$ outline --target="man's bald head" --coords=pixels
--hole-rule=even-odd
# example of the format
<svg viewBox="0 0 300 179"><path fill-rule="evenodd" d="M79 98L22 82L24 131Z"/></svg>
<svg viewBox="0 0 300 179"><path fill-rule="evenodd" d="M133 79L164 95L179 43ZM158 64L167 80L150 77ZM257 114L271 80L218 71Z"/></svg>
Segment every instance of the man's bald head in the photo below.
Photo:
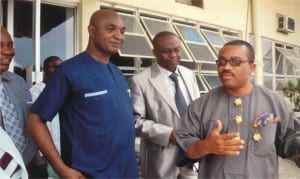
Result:
<svg viewBox="0 0 300 179"><path fill-rule="evenodd" d="M90 21L89 25L93 25L97 24L98 21L105 18L115 16L113 17L117 17L118 16L117 12L111 9L102 9L95 11L92 15L90 19Z"/></svg>

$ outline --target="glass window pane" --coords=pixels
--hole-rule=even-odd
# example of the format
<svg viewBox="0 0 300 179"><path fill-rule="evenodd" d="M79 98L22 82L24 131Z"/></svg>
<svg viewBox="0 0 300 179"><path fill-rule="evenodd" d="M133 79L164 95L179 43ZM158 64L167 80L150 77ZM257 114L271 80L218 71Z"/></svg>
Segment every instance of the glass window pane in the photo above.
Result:
<svg viewBox="0 0 300 179"><path fill-rule="evenodd" d="M264 76L264 86L272 90L273 90L273 87L272 76Z"/></svg>
<svg viewBox="0 0 300 179"><path fill-rule="evenodd" d="M204 42L202 38L196 30L195 27L188 26L184 26L179 24L175 24L175 25L178 29L180 33L183 37L185 41L196 42L201 43L203 44Z"/></svg>
<svg viewBox="0 0 300 179"><path fill-rule="evenodd" d="M240 39L238 37L234 36L229 36L225 35L223 36L226 41L229 42L230 41Z"/></svg>
<svg viewBox="0 0 300 179"><path fill-rule="evenodd" d="M8 2L7 0L3 0L1 1L0 2L0 25L5 26L3 27L7 27L7 10Z"/></svg>
<svg viewBox="0 0 300 179"><path fill-rule="evenodd" d="M269 59L265 59L264 57L263 61L264 59L264 72L272 73L272 61Z"/></svg>
<svg viewBox="0 0 300 179"><path fill-rule="evenodd" d="M296 70L296 68L300 68L300 56L295 53L292 49L285 49L278 47L276 47L276 72L277 74L294 75L296 74L298 70Z"/></svg>
<svg viewBox="0 0 300 179"><path fill-rule="evenodd" d="M219 33L210 31L202 30L201 30L208 39L210 42L211 43L216 46L223 46L225 42L222 38Z"/></svg>
<svg viewBox="0 0 300 179"><path fill-rule="evenodd" d="M199 92L203 92L201 93L206 92L208 91L203 81L202 79L201 81L201 77L197 75L196 74L197 85L198 83Z"/></svg>
<svg viewBox="0 0 300 179"><path fill-rule="evenodd" d="M147 41L145 33L142 30L141 24L138 22L136 16L130 14L126 14L120 13L120 15L124 23L126 28L125 37L125 43L121 46L120 51L120 56L133 57L139 56L140 57L148 57L153 58L152 49L150 45L150 42Z"/></svg>
<svg viewBox="0 0 300 179"><path fill-rule="evenodd" d="M201 66L201 70L208 71L216 71L217 69L217 68L216 64L202 63Z"/></svg>
<svg viewBox="0 0 300 179"><path fill-rule="evenodd" d="M41 7L41 66L46 58L50 56L57 56L64 60L74 56L75 52L74 41L74 8L69 8L44 4L42 4ZM55 17L52 15L55 14Z"/></svg>
<svg viewBox="0 0 300 179"><path fill-rule="evenodd" d="M223 30L222 33L222 35L226 42L239 39L240 35L239 33L235 32L234 32Z"/></svg>
<svg viewBox="0 0 300 179"><path fill-rule="evenodd" d="M283 55L279 52L277 48L276 49L276 60L275 58L276 62L276 74L283 74Z"/></svg>
<svg viewBox="0 0 300 179"><path fill-rule="evenodd" d="M117 53L115 54L110 56L110 61L119 67L126 79L127 79L133 75L135 74L136 70L134 60L134 58L130 57L122 57Z"/></svg>
<svg viewBox="0 0 300 179"><path fill-rule="evenodd" d="M263 40L262 43L263 60L264 66L264 72L272 73L273 69L272 71L272 43L271 41Z"/></svg>
<svg viewBox="0 0 300 179"><path fill-rule="evenodd" d="M276 80L276 91L282 91L283 87L285 86L285 82L284 77L277 77Z"/></svg>
<svg viewBox="0 0 300 179"><path fill-rule="evenodd" d="M296 54L294 50L284 49L283 52L281 52L285 57L285 58L288 62L293 64L296 67L300 68L300 55Z"/></svg>
<svg viewBox="0 0 300 179"><path fill-rule="evenodd" d="M187 43L188 46L194 56L196 60L201 61L207 61L214 62L215 60L214 56L212 54L209 50L207 46L198 44Z"/></svg>
<svg viewBox="0 0 300 179"><path fill-rule="evenodd" d="M174 25L178 32L180 34L184 41L187 47L190 51L196 61L200 62L207 61L213 62L215 58L214 56L207 45L204 41L202 37L196 29L196 27L194 26L189 26L175 23Z"/></svg>
<svg viewBox="0 0 300 179"><path fill-rule="evenodd" d="M287 61L286 62L286 74L289 75L294 75L294 68L295 66L291 63Z"/></svg>
<svg viewBox="0 0 300 179"><path fill-rule="evenodd" d="M121 46L120 51L121 56L131 56L138 55L142 57L154 57L151 50L149 45L144 36L138 36L129 34L125 34L125 40L126 38L124 45Z"/></svg>
<svg viewBox="0 0 300 179"><path fill-rule="evenodd" d="M216 75L212 76L214 75L204 75L204 77L208 83L211 89L215 88L222 85L222 84L218 76Z"/></svg>
<svg viewBox="0 0 300 179"><path fill-rule="evenodd" d="M165 31L169 31L174 33L177 34L171 27L169 23L166 21L155 19L148 18L146 17L141 17L143 23L146 28L146 30L151 36L151 40L158 32ZM192 61L193 60L188 58L187 52L183 45L184 44L180 44L182 45L181 56L182 60L188 61Z"/></svg>
<svg viewBox="0 0 300 179"><path fill-rule="evenodd" d="M193 60L191 58L190 60L186 53L186 51L182 49L181 52L181 59L183 59L191 61ZM183 48L183 47L182 46L182 48Z"/></svg>
<svg viewBox="0 0 300 179"><path fill-rule="evenodd" d="M221 36L218 32L205 30L203 29L201 29L201 33L207 38L208 42L211 46L216 54L217 55L225 43L225 39L224 41Z"/></svg>
<svg viewBox="0 0 300 179"><path fill-rule="evenodd" d="M146 68L151 66L155 61L152 59L146 58L142 58L141 61L141 67Z"/></svg>
<svg viewBox="0 0 300 179"><path fill-rule="evenodd" d="M33 6L32 2L24 1L15 1L14 4L14 37L13 37L15 48L16 53L14 59L14 71L26 79L26 68L32 65L33 63L33 49L32 28L32 18Z"/></svg>
<svg viewBox="0 0 300 179"><path fill-rule="evenodd" d="M135 16L124 14L119 14L121 17L126 27L126 32L141 34L143 34L143 32L140 26L137 21Z"/></svg>
<svg viewBox="0 0 300 179"><path fill-rule="evenodd" d="M142 20L149 30L149 32L152 37L159 32L164 31L169 31L174 32L172 28L170 26L167 21L163 21L151 19L143 17L141 17Z"/></svg>

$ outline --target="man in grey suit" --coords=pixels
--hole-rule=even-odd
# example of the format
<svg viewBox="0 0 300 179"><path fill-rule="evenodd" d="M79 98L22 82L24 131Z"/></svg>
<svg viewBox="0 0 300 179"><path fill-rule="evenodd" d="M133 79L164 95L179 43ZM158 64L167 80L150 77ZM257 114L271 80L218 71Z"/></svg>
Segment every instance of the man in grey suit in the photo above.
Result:
<svg viewBox="0 0 300 179"><path fill-rule="evenodd" d="M142 72L132 77L129 82L131 88L134 107L134 112L136 123L135 124L137 135L141 137L140 154L140 160L142 177L147 178L166 178L170 179L181 178L197 178L197 173L193 170L193 166L177 167L176 163L179 157L180 149L177 144L174 134L174 128L182 124L181 118L186 109L178 109L176 97L178 91L176 82L174 82L169 75L174 74L178 79L178 84L184 99L185 107L193 100L199 96L199 91L195 75L191 70L179 65L181 48L181 41L174 33L167 31L157 33L153 40L153 53L158 61Z"/></svg>

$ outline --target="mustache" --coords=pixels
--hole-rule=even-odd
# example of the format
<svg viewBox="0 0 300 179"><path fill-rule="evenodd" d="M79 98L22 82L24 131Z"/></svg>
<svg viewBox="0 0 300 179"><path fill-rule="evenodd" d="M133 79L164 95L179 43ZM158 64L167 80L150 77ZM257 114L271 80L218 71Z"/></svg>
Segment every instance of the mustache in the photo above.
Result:
<svg viewBox="0 0 300 179"><path fill-rule="evenodd" d="M229 74L234 75L234 73L230 70L224 70L219 74L221 75L225 74Z"/></svg>

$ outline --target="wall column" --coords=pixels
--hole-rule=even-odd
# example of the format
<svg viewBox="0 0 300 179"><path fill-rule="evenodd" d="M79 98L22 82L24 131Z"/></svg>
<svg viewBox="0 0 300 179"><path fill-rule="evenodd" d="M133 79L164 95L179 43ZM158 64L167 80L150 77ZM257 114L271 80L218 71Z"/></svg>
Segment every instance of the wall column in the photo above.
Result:
<svg viewBox="0 0 300 179"><path fill-rule="evenodd" d="M93 12L99 9L100 9L100 0L81 0L79 4L78 5L78 22L77 26L78 32L78 36L77 41L79 53L85 50L87 46L89 37L88 30L87 30L89 23L90 18Z"/></svg>
<svg viewBox="0 0 300 179"><path fill-rule="evenodd" d="M263 61L262 48L261 29L258 27L263 27L265 26L260 26L259 21L259 16L260 18L259 12L263 12L259 10L259 4L260 0L251 0L252 4L252 14L251 12L252 18L253 36L253 41L255 53L256 72L255 73L255 84L262 85L263 85Z"/></svg>

